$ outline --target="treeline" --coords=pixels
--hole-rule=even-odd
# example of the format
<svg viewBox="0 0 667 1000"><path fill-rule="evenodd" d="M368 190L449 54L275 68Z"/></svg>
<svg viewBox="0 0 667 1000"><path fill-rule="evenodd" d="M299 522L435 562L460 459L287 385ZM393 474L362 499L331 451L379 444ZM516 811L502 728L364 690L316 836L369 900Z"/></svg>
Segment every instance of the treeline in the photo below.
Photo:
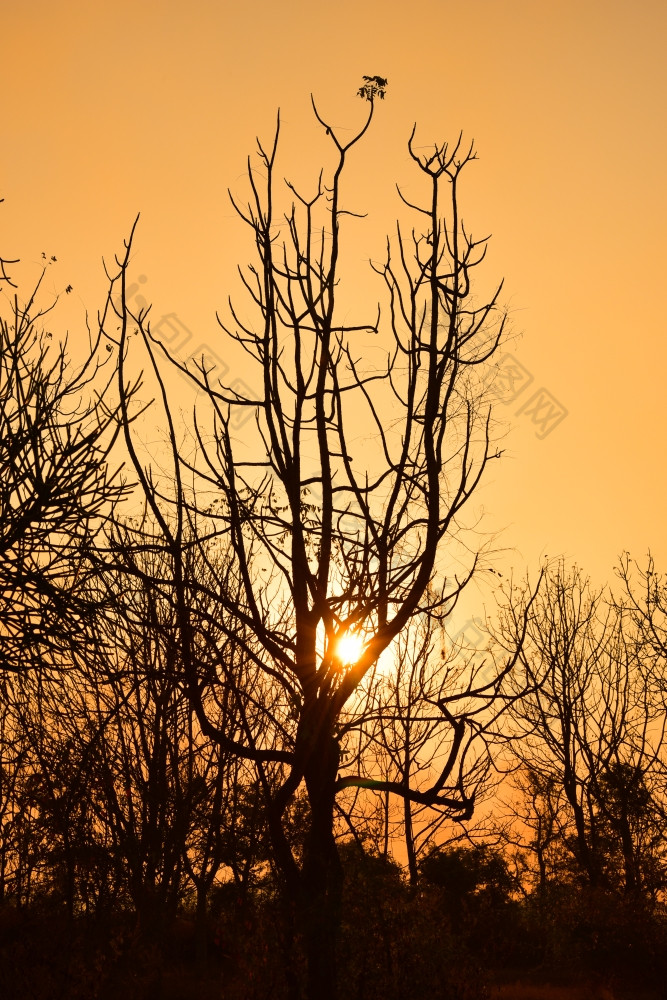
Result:
<svg viewBox="0 0 667 1000"><path fill-rule="evenodd" d="M107 471L114 410L107 401L109 380L83 404L82 388L106 371L96 343L84 367L76 370L26 310L2 326L3 514L3 697L0 712L0 900L3 928L2 964L14 995L53 995L65 985L71 996L113 995L120 986L138 996L157 989L165 968L180 970L190 983L222 974L227 996L289 995L301 948L284 908L265 801L280 778L233 751L239 730L266 741L270 727L288 729L295 709L252 660L247 633L242 643L220 625L230 611L220 600L233 580L230 550L214 538L205 550L191 546L188 569L199 691L190 690L177 623L178 594L149 516L124 513L133 500L121 477ZM344 754L367 780L340 798L335 832L346 878L341 942L345 987L351 996L422 997L436 978L446 996L477 996L486 976L501 968L568 968L583 977L640 976L650 982L663 974L667 747L665 740L665 582L650 563L642 574L624 557L614 592L594 589L580 570L558 562L545 566L537 587L506 589L484 650L452 644L445 629L425 613L400 637L390 667L370 676L362 712L350 712ZM477 812L455 824L449 810L409 801L401 806L372 787L373 779L428 781L453 746L440 740L433 705L457 689L482 702L467 738L476 748L461 779L477 793ZM302 856L310 810L303 794L292 805L286 830L296 856Z"/></svg>
<svg viewBox="0 0 667 1000"><path fill-rule="evenodd" d="M593 590L577 569L567 571L561 562L546 570L533 602L519 662L505 679L505 730L487 747L500 775L488 776L478 818L452 827L443 814L420 806L406 812L370 790L342 802L336 829L346 879L341 954L344 980L353 996L421 997L435 976L447 996L476 996L487 977L500 969L654 983L664 974L666 834L664 656L655 644L659 609L629 599L622 605ZM13 981L12 995L52 995L66 983L71 996L113 995L120 982L133 996L156 990L166 969L178 970L186 983L223 980L226 997L289 991L288 972L298 967L299 941L291 939L273 861L261 778L255 769L202 732L170 649L170 608L150 580L160 580L154 565L142 583L108 566L96 584L107 596L86 620L69 660L26 661L5 679L0 719L0 913L3 921L3 968ZM430 744L423 690L417 689L427 653L441 659L442 649L423 623L416 658L405 648L394 678L403 681L404 751L409 747L419 767L435 767L440 747ZM385 715L380 725L366 717L373 768L379 773L396 773ZM516 642L515 622L522 620L520 593L502 612L487 653L467 670L485 670L494 645ZM307 832L308 803L299 797L290 817L290 837L298 855ZM214 727L234 713L220 699L205 707Z"/></svg>

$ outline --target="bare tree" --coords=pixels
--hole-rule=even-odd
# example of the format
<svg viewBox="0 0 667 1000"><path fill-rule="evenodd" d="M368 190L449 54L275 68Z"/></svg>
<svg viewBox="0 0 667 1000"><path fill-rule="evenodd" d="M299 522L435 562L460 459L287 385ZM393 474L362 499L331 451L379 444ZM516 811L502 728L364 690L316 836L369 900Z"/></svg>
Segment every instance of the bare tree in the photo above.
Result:
<svg viewBox="0 0 667 1000"><path fill-rule="evenodd" d="M525 684L526 692L511 707L516 729L513 751L529 775L528 789L535 808L533 849L537 854L542 884L545 879L545 852L554 841L556 826L561 843L571 844L577 862L590 884L612 886L619 861L626 893L643 887L641 856L647 843L646 823L653 808L651 791L664 737L664 723L650 695L629 614L601 590L594 590L577 566L568 573L562 559L546 571L525 630L525 608L520 595L513 595L500 630L509 646L512 634L520 634L522 675L514 680ZM559 789L567 802L567 813L562 812Z"/></svg>
<svg viewBox="0 0 667 1000"><path fill-rule="evenodd" d="M415 619L399 634L392 648L394 660L385 657L383 667L374 667L363 684L369 691L363 714L352 716L347 726L342 716L341 734L345 736L345 746L355 745L359 770L367 780L367 786L373 793L379 776L381 786L387 783L415 789L429 789L453 749L457 731L445 717L442 706L452 705L467 723L464 739L458 750L459 781L477 805L491 782L493 751L500 742L497 723L506 706L498 691L502 683L502 670L494 669L487 656L487 682L475 683L476 669L458 643L452 643L432 615L427 613ZM389 795L383 794L384 830L384 853L388 848L390 826L392 840L403 839L410 881L414 886L418 880L418 862L443 826L461 814L450 807L399 796L400 815L391 815ZM456 839L457 835L449 824L447 835Z"/></svg>
<svg viewBox="0 0 667 1000"><path fill-rule="evenodd" d="M26 870L29 866L27 846L25 797L24 793L27 777L30 773L30 747L24 727L20 724L15 707L7 698L3 698L0 708L0 904L11 898L18 909L25 900Z"/></svg>
<svg viewBox="0 0 667 1000"><path fill-rule="evenodd" d="M196 703L208 731L202 732L187 694L177 622L179 593L169 573L169 556L158 547L146 521L134 519L122 524L118 520L109 538L104 584L115 596L103 623L107 636L98 635L95 648L112 654L107 664L95 663L93 671L114 695L118 708L106 739L124 752L123 770L142 804L142 815L135 815L129 804L114 811L127 830L140 829L143 856L161 858L162 871L146 882L147 865L142 861L140 892L152 906L147 916L159 932L168 902L173 912L184 874L194 886L196 898L196 932L199 958L204 960L208 894L222 868L236 882L246 882L261 850L261 828L265 823L255 779L247 761L230 752L227 743L244 726L259 740L254 701L272 698L263 692L253 663L245 657L241 631L227 634L217 621L224 616L215 599L215 584L229 573L229 561L198 533L183 562L192 630L188 633L200 676L201 696ZM122 720L130 708L125 737L114 740L115 716ZM244 812L251 798L256 829L249 833ZM132 776L134 761L149 777L144 783ZM113 660L120 650L124 666L119 675ZM231 583L228 578L225 594L231 597Z"/></svg>
<svg viewBox="0 0 667 1000"><path fill-rule="evenodd" d="M80 596L87 571L86 556L102 522L126 491L118 470L109 469L109 455L119 430L116 408L110 400L116 377L115 357L100 327L78 368L69 356L66 340L60 342L44 324L55 304L42 308L37 303L45 271L26 301L8 290L10 283L3 261L0 282L0 578L0 671L17 672L39 661L67 658L74 640L83 636L83 621L91 609ZM131 398L137 386L125 386Z"/></svg>
<svg viewBox="0 0 667 1000"><path fill-rule="evenodd" d="M509 787L510 799L507 803L508 821L504 826L502 837L506 847L514 856L514 860L521 873L521 881L526 890L533 887L543 894L549 883L560 879L562 875L562 858L567 852L566 843L570 820L562 784L557 775L548 774L523 768L514 774Z"/></svg>
<svg viewBox="0 0 667 1000"><path fill-rule="evenodd" d="M667 657L667 577L657 571L653 557L649 552L644 567L633 559L626 551L621 557L616 571L623 587L623 596L620 604L631 617L636 631L637 654L647 667L656 692L664 694L667 687L664 680Z"/></svg>
<svg viewBox="0 0 667 1000"><path fill-rule="evenodd" d="M243 278L255 316L250 321L231 305L232 322L221 327L245 351L262 387L255 396L218 383L201 359L195 370L179 364L208 402L195 415L196 455L179 446L175 422L146 315L131 316L123 295L119 377L124 386L129 332L140 327L164 405L172 458L170 471L159 476L140 456L129 425L130 407L124 406L127 446L170 564L175 591L184 678L201 726L225 749L254 763L265 795L272 848L306 948L308 997L326 1000L336 995L336 950L341 894L341 871L334 838L335 797L345 790L368 785L369 779L354 768L340 772L342 729L361 724L367 709L361 683L395 639L420 613L444 618L475 569L476 557L459 576L441 561L447 541L460 531L459 519L491 456L489 407L483 405L480 372L493 356L505 324L496 292L482 305L473 304L471 274L485 256L486 240L474 240L460 219L459 192L462 174L475 157L461 139L420 152L413 129L407 148L426 189L423 206L404 201L423 227L388 241L386 263L374 267L388 291L389 312L347 324L339 288L344 233L355 213L343 209L341 186L352 150L367 132L375 111L373 87L361 87L369 111L359 131L344 141L312 105L331 146L334 165L307 196L288 184L290 202L282 213L276 179L280 120L270 149L258 144L260 171L249 168L250 203L236 209L253 234L257 257ZM473 721L468 691L432 699L449 747L428 786L413 787L405 778L372 780L374 789L412 803L437 807L458 818L470 816L475 801L462 760ZM256 688L241 688L222 657L213 673L201 669L194 646L197 612L189 596L191 585L215 598L217 627L241 645L255 669ZM198 585L186 572L187 555L198 532L203 552L216 536L232 556L225 575ZM284 820L303 782L310 806L309 826L302 858L293 853ZM239 725L215 727L205 711L205 692L222 681L231 687ZM235 418L250 408L254 415L254 443L240 442L235 434ZM392 345L380 366L363 359L387 335ZM130 244L120 276L123 291Z"/></svg>

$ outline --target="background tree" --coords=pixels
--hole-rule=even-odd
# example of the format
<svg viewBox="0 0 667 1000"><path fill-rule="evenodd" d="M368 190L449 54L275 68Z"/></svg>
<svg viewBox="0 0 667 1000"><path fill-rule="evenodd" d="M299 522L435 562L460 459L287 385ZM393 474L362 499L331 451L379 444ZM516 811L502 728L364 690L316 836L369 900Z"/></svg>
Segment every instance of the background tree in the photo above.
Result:
<svg viewBox="0 0 667 1000"><path fill-rule="evenodd" d="M568 853L565 844L570 817L567 812L567 802L559 776L555 774L546 774L523 767L513 774L509 792L511 797L508 807L509 820L505 825L502 838L507 851L512 854L521 872L521 880L525 890L545 894L549 884L562 880L568 862L563 863L563 856Z"/></svg>
<svg viewBox="0 0 667 1000"><path fill-rule="evenodd" d="M103 824L111 829L123 870L130 872L129 891L143 935L158 941L184 899L188 884L194 891L200 958L204 959L208 896L221 868L228 867L238 879L243 852L230 846L242 833L236 802L253 782L238 760L202 731L185 690L178 629L177 593L169 576L168 558L156 547L153 527L146 518L116 519L113 529L107 532L103 573L94 585L106 595L103 610L97 615L90 645L96 652L86 668L87 704L96 706L90 722L99 746L103 791ZM200 627L191 637L202 674L213 680L204 706L209 728L234 730L239 721L228 679L234 670L243 670L234 644L216 624L216 609L205 597L206 578L217 556L209 550L207 563L201 561L202 549L194 546L186 570L199 581L200 591L192 593L191 615ZM261 817L257 815L258 829L253 847L260 841Z"/></svg>
<svg viewBox="0 0 667 1000"><path fill-rule="evenodd" d="M392 647L393 659L369 672L364 684L368 699L366 710L341 729L346 747L356 746L357 763L348 750L347 767L355 763L368 782L371 795L378 797L374 789L378 776L391 785L428 790L453 747L452 739L443 734L441 705L450 703L460 707L468 700L465 711L468 727L459 755L461 784L478 805L496 783L492 770L493 755L502 741L498 723L507 706L498 696L502 681L502 670L494 666L490 650L481 662L473 663L458 643L452 643L434 616L428 613L415 618L401 633ZM388 854L390 835L393 843L403 840L411 885L417 885L420 859L440 836L455 840L462 833L451 828L452 808L439 808L428 802L416 802L407 797L398 797L399 814L389 808L395 799L383 794L383 853ZM356 811L349 810L357 825L360 820L358 804Z"/></svg>
<svg viewBox="0 0 667 1000"><path fill-rule="evenodd" d="M651 790L665 735L661 715L650 695L630 615L599 590L595 591L577 567L568 572L562 560L548 568L533 604L524 636L525 607L520 594L509 604L501 630L507 644L519 630L521 641L520 661L527 692L514 703L511 712L517 729L512 751L526 773L533 805L531 825L536 833L533 845L544 882L546 859L543 852L554 842L555 826L560 826L560 841L571 849L577 865L591 886L612 886L617 869L622 869L624 891L631 893L645 885L640 858L651 838L644 825L654 813ZM649 859L645 877L655 863ZM563 811L561 793L568 805Z"/></svg>
<svg viewBox="0 0 667 1000"><path fill-rule="evenodd" d="M0 279L0 557L0 671L14 673L43 660L66 657L74 637L83 635L83 622L90 609L82 597L82 586L91 565L86 560L98 528L126 491L118 470L109 469L109 456L119 430L117 410L110 397L116 376L114 356L100 326L78 368L68 354L66 339L59 343L45 326L46 318L56 304L40 308L38 299L47 263L34 290L23 301L18 291L11 292L4 262ZM125 386L130 397L137 386Z"/></svg>

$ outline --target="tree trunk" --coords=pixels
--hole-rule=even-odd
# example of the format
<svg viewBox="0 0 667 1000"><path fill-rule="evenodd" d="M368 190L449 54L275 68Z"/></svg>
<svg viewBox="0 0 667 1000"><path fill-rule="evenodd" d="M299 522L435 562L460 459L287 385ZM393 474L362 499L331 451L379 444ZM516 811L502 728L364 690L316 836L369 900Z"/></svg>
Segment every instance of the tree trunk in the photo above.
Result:
<svg viewBox="0 0 667 1000"><path fill-rule="evenodd" d="M195 953L195 963L197 971L201 974L206 970L208 958L208 919L207 892L209 885L207 880L202 879L197 886L194 935Z"/></svg>
<svg viewBox="0 0 667 1000"><path fill-rule="evenodd" d="M306 951L308 1000L337 1000L337 947L340 929L342 893L342 871L333 832L335 784L339 761L339 747L334 739L326 734L318 743L305 776L311 812L311 822L305 849L300 906L300 922Z"/></svg>
<svg viewBox="0 0 667 1000"><path fill-rule="evenodd" d="M417 885L418 879L418 870L415 846L412 816L412 805L409 799L404 798L404 818L405 840L407 855L410 884L413 888Z"/></svg>
<svg viewBox="0 0 667 1000"><path fill-rule="evenodd" d="M588 877L589 883L594 889L599 883L599 877L596 859L593 854L587 833L584 810L578 799L576 782L571 774L565 774L563 785L566 795L572 809L576 834L578 859Z"/></svg>
<svg viewBox="0 0 667 1000"><path fill-rule="evenodd" d="M639 887L638 882L634 843L627 815L624 811L620 819L620 830L624 869L624 890L627 896L633 894Z"/></svg>

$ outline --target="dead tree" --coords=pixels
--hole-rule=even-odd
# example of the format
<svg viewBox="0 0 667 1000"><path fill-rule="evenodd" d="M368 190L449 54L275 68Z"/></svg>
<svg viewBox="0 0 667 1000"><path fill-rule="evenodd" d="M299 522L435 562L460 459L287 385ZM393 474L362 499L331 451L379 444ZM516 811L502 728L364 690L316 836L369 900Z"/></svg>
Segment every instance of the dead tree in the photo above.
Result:
<svg viewBox="0 0 667 1000"><path fill-rule="evenodd" d="M526 629L525 606L520 593L515 593L507 606L500 630L510 649L513 633L522 646L515 683L524 683L525 693L512 706L516 737L511 748L530 776L532 786L557 802L556 788L567 803L567 823L563 825L563 811L557 808L550 821L549 840L553 843L553 820L558 814L561 844L569 846L581 873L592 886L613 887L621 870L623 890L628 894L650 886L642 873L642 853L647 859L647 833L654 807L651 793L664 741L664 717L652 698L639 655L634 627L627 609L612 603L604 590L594 590L577 566L568 572L562 560L547 569L536 597L531 596L532 612Z"/></svg>
<svg viewBox="0 0 667 1000"><path fill-rule="evenodd" d="M375 111L374 96L368 94L368 115L356 134L343 140L312 105L331 145L333 164L325 181L323 171L308 195L288 184L288 205L281 212L277 162L280 119L270 148L259 145L259 171L249 166L250 202L234 206L253 234L257 261L241 274L255 318L234 307L222 330L246 352L248 370L256 373L257 394L224 385L207 369L205 361L181 367L207 401L195 411L195 447L183 449L146 315L132 316L124 304L120 337L120 383L124 385L129 332L140 326L163 403L172 457L171 473L160 479L140 455L129 426L130 408L125 407L126 443L170 562L176 591L185 682L204 733L217 734L205 711L205 691L211 686L237 683L222 662L215 673L200 671L192 639L197 627L184 564L195 520L203 549L214 537L230 551L229 571L217 583L218 626L240 642L265 683L253 692L253 712L265 714L265 726L244 721L250 692L233 690L240 720L233 732L218 726L217 737L222 748L254 762L265 794L273 852L305 946L309 998L336 997L336 950L341 894L341 872L334 837L335 796L352 787L367 786L405 801L447 809L452 817L469 817L474 806L474 789L467 788L461 759L474 723L469 699L441 694L433 705L449 748L428 786L411 787L408 781L371 779L353 768L341 770L341 733L353 715L363 716L362 681L399 635L419 613L444 618L476 568L476 557L459 573L446 564L446 543L460 531L460 517L495 450L491 443L489 406L484 403L483 380L506 324L497 289L487 302L474 303L470 278L486 253L487 239L474 240L461 220L459 194L462 176L476 156L462 138L421 152L412 133L407 146L425 190L423 205L404 201L419 225L388 240L385 264L373 267L386 288L387 311L348 324L339 286L344 238L356 214L342 207L342 183L353 149L367 132ZM286 812L304 783L311 813L303 858L295 856L285 831ZM253 416L241 441L234 428L249 409ZM381 365L366 359L380 345L387 349Z"/></svg>
<svg viewBox="0 0 667 1000"><path fill-rule="evenodd" d="M17 290L10 292L4 261L0 263L0 512L0 672L19 672L38 663L66 661L75 645L83 640L85 617L92 612L81 591L90 566L86 560L100 526L126 491L119 469L111 469L109 457L120 427L116 407L111 400L116 378L115 356L100 327L91 339L82 363L75 365L66 343L46 328L47 317L56 303L42 308L39 303L43 275L25 301ZM137 386L125 386L126 396L131 399Z"/></svg>

